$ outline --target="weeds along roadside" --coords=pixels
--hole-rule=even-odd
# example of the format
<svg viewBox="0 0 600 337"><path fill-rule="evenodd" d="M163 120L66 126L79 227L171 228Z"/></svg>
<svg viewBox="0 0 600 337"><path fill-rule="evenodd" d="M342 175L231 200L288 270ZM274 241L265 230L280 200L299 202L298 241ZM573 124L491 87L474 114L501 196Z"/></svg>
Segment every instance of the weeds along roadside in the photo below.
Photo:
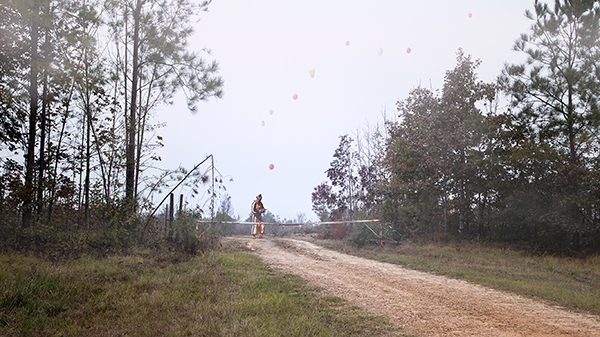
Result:
<svg viewBox="0 0 600 337"><path fill-rule="evenodd" d="M405 243L399 245L375 246L365 246L360 248L344 240L316 240L315 243L327 248L349 254L374 260L396 264L408 268L465 280L492 288L542 300L552 305L594 314L600 314L600 256L580 258L535 255L530 253L506 248L486 246L483 244L466 242L450 244L432 243L423 244Z"/></svg>
<svg viewBox="0 0 600 337"><path fill-rule="evenodd" d="M81 336L125 335L138 336L216 335L225 336L304 335L325 336L348 335L402 335L402 331L394 326L385 318L372 315L337 297L323 296L318 288L309 287L297 276L275 272L262 264L258 258L235 247L228 245L194 256L182 251L140 249L128 255L118 255L101 258L87 256L58 262L18 253L0 254L0 335L13 336L44 336L48 335Z"/></svg>

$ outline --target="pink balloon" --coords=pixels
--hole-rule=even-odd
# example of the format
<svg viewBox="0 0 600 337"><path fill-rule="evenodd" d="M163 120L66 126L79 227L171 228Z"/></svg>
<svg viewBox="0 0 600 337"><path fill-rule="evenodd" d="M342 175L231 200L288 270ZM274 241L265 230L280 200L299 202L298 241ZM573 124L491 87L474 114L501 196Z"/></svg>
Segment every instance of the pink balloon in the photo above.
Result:
<svg viewBox="0 0 600 337"><path fill-rule="evenodd" d="M407 53L411 53L411 49L409 46L406 50Z"/></svg>
<svg viewBox="0 0 600 337"><path fill-rule="evenodd" d="M472 18L472 13L468 13L468 17L471 18Z"/></svg>
<svg viewBox="0 0 600 337"><path fill-rule="evenodd" d="M270 164L269 167L270 170L273 170L274 169L274 165L272 164Z"/></svg>
<svg viewBox="0 0 600 337"><path fill-rule="evenodd" d="M348 41L346 41L345 44L347 46L349 46L350 42Z"/></svg>
<svg viewBox="0 0 600 337"><path fill-rule="evenodd" d="M299 95L295 94L291 97L295 100L297 100L298 96Z"/></svg>

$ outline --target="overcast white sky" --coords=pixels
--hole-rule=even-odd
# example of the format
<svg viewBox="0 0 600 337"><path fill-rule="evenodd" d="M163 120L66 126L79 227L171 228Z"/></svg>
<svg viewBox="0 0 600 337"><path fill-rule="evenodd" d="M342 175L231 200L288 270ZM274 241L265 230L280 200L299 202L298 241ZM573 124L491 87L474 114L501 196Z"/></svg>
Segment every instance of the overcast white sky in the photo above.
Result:
<svg viewBox="0 0 600 337"><path fill-rule="evenodd" d="M531 22L524 17L524 10L533 8L533 0L433 0L429 1L397 0L344 1L324 0L285 1L281 0L213 0L208 13L203 14L190 47L197 50L204 48L212 49L212 57L220 63L220 72L225 82L223 98L199 104L199 112L193 115L187 110L183 99L177 100L175 105L162 108L156 118L168 124L158 132L164 139L165 147L159 151L162 167L174 169L180 164L189 169L209 155L214 154L216 167L227 177L224 181L236 214L245 220L255 196L261 192L266 209L282 218L293 219L300 213L317 220L311 209L311 194L315 186L326 180L325 172L339 143L339 136L380 121L383 109L389 117L396 114L395 101L405 99L410 90L420 85L441 88L446 70L454 69L458 47L482 62L478 74L483 81L494 81L505 62L520 62L524 56L512 50L513 43L521 33L528 33ZM198 198L187 198L188 207L194 207L199 202ZM309 76L309 68L315 68L314 79Z"/></svg>

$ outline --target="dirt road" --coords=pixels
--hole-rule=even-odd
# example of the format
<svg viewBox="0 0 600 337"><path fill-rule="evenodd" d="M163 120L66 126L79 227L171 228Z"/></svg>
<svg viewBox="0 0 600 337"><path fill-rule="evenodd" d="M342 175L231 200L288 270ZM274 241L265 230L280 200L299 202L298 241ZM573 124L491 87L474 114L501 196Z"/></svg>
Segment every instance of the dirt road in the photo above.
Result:
<svg viewBox="0 0 600 337"><path fill-rule="evenodd" d="M305 241L289 239L271 239L255 240L237 237L230 238L262 258L263 261L275 269L298 275L313 284L324 288L329 294L343 298L369 309L374 313L388 316L392 321L404 328L403 332L423 336L600 336L600 316L574 313L518 296L486 288L463 281L407 269L394 265L360 258L325 249Z"/></svg>

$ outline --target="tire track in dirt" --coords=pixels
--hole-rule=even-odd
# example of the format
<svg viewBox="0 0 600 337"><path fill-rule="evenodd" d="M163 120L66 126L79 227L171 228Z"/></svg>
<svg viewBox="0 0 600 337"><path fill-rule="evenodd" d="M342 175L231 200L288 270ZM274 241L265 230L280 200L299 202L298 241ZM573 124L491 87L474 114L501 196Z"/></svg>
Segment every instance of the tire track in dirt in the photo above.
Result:
<svg viewBox="0 0 600 337"><path fill-rule="evenodd" d="M236 241L257 255L272 268L298 275L313 284L324 288L328 294L344 298L375 313L388 316L392 321L404 328L403 332L423 336L600 336L600 316L570 312L519 296L490 289L463 281L404 268L400 266L356 257L325 249L305 241L289 239L273 239L253 240L249 238L236 237L227 239Z"/></svg>

